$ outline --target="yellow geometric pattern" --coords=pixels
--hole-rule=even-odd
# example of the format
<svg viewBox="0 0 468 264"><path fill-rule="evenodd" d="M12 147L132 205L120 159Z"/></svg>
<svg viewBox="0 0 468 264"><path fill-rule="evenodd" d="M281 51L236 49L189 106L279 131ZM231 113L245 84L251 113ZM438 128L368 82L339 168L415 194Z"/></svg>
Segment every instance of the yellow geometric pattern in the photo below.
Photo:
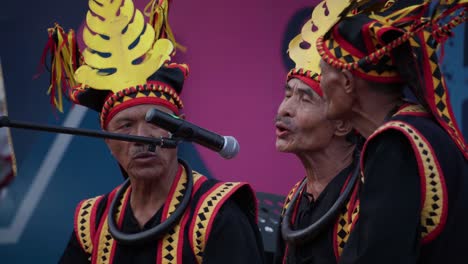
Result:
<svg viewBox="0 0 468 264"><path fill-rule="evenodd" d="M427 140L417 129L410 125L400 121L391 121L386 124L377 130L375 134L390 128L399 130L405 134L412 144L416 154L420 169L420 173L424 173L420 177L423 182L421 182L422 193L425 193L425 197L422 197L423 201L423 205L421 213L421 224L422 230L421 235L424 244L425 238L438 228L441 223L447 208L443 207L448 203L445 200L447 196L445 183L443 179L443 173L440 167L435 154L431 146L429 145Z"/></svg>
<svg viewBox="0 0 468 264"><path fill-rule="evenodd" d="M93 255L93 263L106 264L110 263L111 259L110 258L113 251L115 247L115 242L109 231L108 224L108 219L107 214L104 214L101 221L103 221L101 231L98 235L99 237L96 257L95 259ZM118 206L115 218L118 224L120 220L122 215L122 208L124 201L128 201L130 193L130 188L127 188L124 194L119 202L119 206ZM107 210L111 210L108 207Z"/></svg>
<svg viewBox="0 0 468 264"><path fill-rule="evenodd" d="M163 101L167 101L172 105L179 109L183 109L183 102L175 91L171 88L161 84L149 83L144 85L140 85L133 87L126 88L116 93L107 99L103 106L103 108L100 117L101 127L104 127L107 117L112 108L117 106L124 102L132 99L145 97L146 98L157 98Z"/></svg>
<svg viewBox="0 0 468 264"><path fill-rule="evenodd" d="M281 216L283 217L286 211L290 204L292 198L298 189L301 184L305 179L303 179L295 184L288 194L286 198L282 209Z"/></svg>
<svg viewBox="0 0 468 264"><path fill-rule="evenodd" d="M390 121L375 131L369 138L370 139L385 130L390 129L395 129L405 134L412 144L413 148L415 148L414 152L417 157L419 169L424 175L420 175L421 183L421 193L426 195L422 197L421 220L420 222L422 243L426 243L435 238L443 228L445 215L448 208L445 207L447 203L447 196L445 183L443 177L443 173L438 163L436 155L428 143L427 139L414 127L406 123L399 121ZM336 238L337 242L338 256L340 256L347 241L352 228L359 213L359 200L357 205L353 210L351 219L348 218L349 201L345 209L341 214L337 224ZM411 105L401 109L396 115L407 113L425 113L427 112L421 105Z"/></svg>
<svg viewBox="0 0 468 264"><path fill-rule="evenodd" d="M178 259L178 252L179 248L183 245L179 239L180 238L181 224L182 220L187 217L189 210L186 210L183 216L175 226L162 238L161 243L162 254L157 257L161 259L156 262L158 263L171 264L175 264L182 263L182 259ZM172 198L170 203L168 213L162 220L163 221L169 217L175 210L182 200L184 192L187 186L187 178L185 168L183 168L181 178ZM203 176L193 170L193 185L195 185Z"/></svg>
<svg viewBox="0 0 468 264"><path fill-rule="evenodd" d="M422 106L418 104L410 104L406 106L405 106L395 113L394 116L407 114L416 113L428 113L428 111Z"/></svg>
<svg viewBox="0 0 468 264"><path fill-rule="evenodd" d="M338 220L336 224L336 231L335 236L336 242L336 246L338 257L341 256L343 250L349 237L351 230L354 225L359 214L359 200L353 210L350 218L348 213L351 205L349 200L346 205L346 206L340 214Z"/></svg>
<svg viewBox="0 0 468 264"><path fill-rule="evenodd" d="M425 49L424 52L427 53L429 64L428 66L431 74L431 79L432 83L425 85L435 90L429 92L432 92L434 96L433 102L430 102L433 109L439 122L448 127L448 129L445 129L451 136L458 146L464 150L464 154L468 153L468 150L463 140L463 136L461 135L454 122L454 116L450 112L450 101L448 97L448 90L446 86L445 80L438 63L438 59L436 47L433 46L437 44L432 37L432 32L425 30L420 34L424 34L424 38L426 41L426 45L423 45Z"/></svg>
<svg viewBox="0 0 468 264"><path fill-rule="evenodd" d="M76 222L76 229L78 239L84 251L88 254L92 254L93 248L93 242L91 236L91 232L94 231L91 227L91 221L95 221L92 218L91 220L92 210L97 201L100 200L101 196L96 197L92 198L86 200L81 203L78 209L77 217Z"/></svg>
<svg viewBox="0 0 468 264"><path fill-rule="evenodd" d="M324 41L323 47L327 47L323 51L319 49L319 51L326 62L328 58L335 58L339 60L333 60L329 62L332 66L342 68L346 68L346 65L350 65L359 61L361 58L353 55L341 46L335 39L331 38ZM379 66L378 72L375 68L377 67L372 67L367 71L359 67L355 68L354 70L363 74L376 77L395 78L399 76L395 68L393 67L390 59L387 59L383 65L381 60ZM340 65L335 65L338 63ZM381 69L381 67L385 67Z"/></svg>
<svg viewBox="0 0 468 264"><path fill-rule="evenodd" d="M225 196L229 194L229 193L237 188L241 183L237 182L237 183L228 182L220 185L214 190L203 200L201 205L198 210L194 215L195 219L194 225L192 242L194 253L198 263L202 263L204 250L206 245L207 240L206 236L210 221L212 217L216 217L213 213L217 206Z"/></svg>

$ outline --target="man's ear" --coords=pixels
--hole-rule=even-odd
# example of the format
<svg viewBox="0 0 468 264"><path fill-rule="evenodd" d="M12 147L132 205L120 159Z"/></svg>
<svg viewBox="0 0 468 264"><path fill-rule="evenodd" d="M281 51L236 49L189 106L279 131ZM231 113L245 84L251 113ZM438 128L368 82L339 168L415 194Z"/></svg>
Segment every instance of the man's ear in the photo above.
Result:
<svg viewBox="0 0 468 264"><path fill-rule="evenodd" d="M348 70L344 69L341 72L343 77L342 82L343 80L343 85L345 93L349 95L351 95L355 93L355 88L356 80L352 73Z"/></svg>
<svg viewBox="0 0 468 264"><path fill-rule="evenodd" d="M334 120L333 122L335 126L335 130L334 134L337 136L345 136L351 132L353 128L350 122L349 121L339 120Z"/></svg>

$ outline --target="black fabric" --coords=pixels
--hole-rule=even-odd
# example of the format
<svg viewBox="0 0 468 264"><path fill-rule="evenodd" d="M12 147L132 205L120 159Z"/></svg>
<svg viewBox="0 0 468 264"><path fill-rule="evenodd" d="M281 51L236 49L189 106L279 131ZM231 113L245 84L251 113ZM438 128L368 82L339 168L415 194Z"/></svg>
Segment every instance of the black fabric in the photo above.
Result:
<svg viewBox="0 0 468 264"><path fill-rule="evenodd" d="M370 1L364 5L360 3L357 5L360 5L356 10L359 14L343 18L325 35L325 39L330 39L330 36L336 27L338 36L333 37L334 41L339 41L338 46L352 53L356 53L351 51L351 47L358 51L366 56L383 47L402 35L402 31L397 27L400 25L394 25L393 30L388 30L383 34L376 36L371 36L378 38L378 43L372 43L375 40L371 40L368 35L364 34L365 32L369 33L369 30L363 30L363 28L373 22L378 22L368 14L375 12L378 15L384 17L405 8L409 6L422 4L423 0L397 0L387 9L383 9L383 4L386 1ZM397 71L392 62L389 66L388 62L393 59L389 55L385 55L376 62L370 63L360 63L359 67L366 72L375 71L381 73L387 71ZM337 55L342 53L338 48ZM349 62L346 58L340 59ZM365 44L371 43L369 47ZM341 56L337 56L339 60Z"/></svg>
<svg viewBox="0 0 468 264"><path fill-rule="evenodd" d="M332 206L338 198L346 180L352 172L355 165L352 164L338 174L326 187L318 197L309 201L307 192L304 192L298 201L299 207L294 222L294 229L303 229L309 226L323 216ZM334 221L314 239L294 248L290 246L288 250L287 263L302 264L312 264L316 263L321 264L336 263L336 258L334 254L333 243L333 230L335 222ZM284 256L286 244L281 235L281 231L278 230L277 250L276 250L274 263L278 264L282 263ZM292 203L288 206L294 206Z"/></svg>
<svg viewBox="0 0 468 264"><path fill-rule="evenodd" d="M354 16L344 18L339 22L337 24L339 35L347 42L356 49L363 53L367 55L374 51L367 48L365 43L365 41L369 41L368 36L364 35L361 29L363 26L372 22L375 22L375 20L369 17L370 10L376 9L377 10L382 10L382 5L376 1L369 1L371 2L364 5L359 8L359 12L364 12ZM391 7L382 12L379 12L378 15L383 16L387 16L400 10L413 5L418 5L424 2L421 0L396 0ZM381 43L382 45L387 44L394 40L394 38L386 38L384 43ZM395 37L401 36L398 33ZM380 47L375 47L371 47L375 49Z"/></svg>
<svg viewBox="0 0 468 264"><path fill-rule="evenodd" d="M350 234L349 239L344 249L339 263L416 263L418 251L420 215L420 190L417 164L408 141L404 135L395 131L389 131L379 136L369 144L365 153L364 180L360 190L360 210L357 222Z"/></svg>
<svg viewBox="0 0 468 264"><path fill-rule="evenodd" d="M448 195L448 217L443 232L432 241L423 245L420 238L421 187L416 158L407 138L401 133L395 130L385 132L373 139L369 144L365 154L364 167L364 177L365 181L360 191L360 212L358 220L350 235L339 263L344 264L357 263L361 264L374 263L386 264L401 263L438 264L443 263L466 263L466 240L468 233L468 164L461 153L445 131L433 120L425 117L405 116L396 116L392 120L401 120L414 126L426 137L434 150L444 174Z"/></svg>
<svg viewBox="0 0 468 264"><path fill-rule="evenodd" d="M170 67L162 66L161 68L148 78L148 81L158 81L166 84L173 88L176 92L180 95L182 91L185 79L185 74L177 67Z"/></svg>
<svg viewBox="0 0 468 264"><path fill-rule="evenodd" d="M111 93L109 90L99 90L87 88L84 88L83 91L76 95L76 102L74 103L79 103L79 104L89 108L99 113L101 112L103 106L105 101L107 98ZM70 98L69 94L67 98ZM82 89L80 88L74 88L77 89Z"/></svg>
<svg viewBox="0 0 468 264"><path fill-rule="evenodd" d="M212 229L207 242L204 254L203 263L209 264L220 263L236 264L245 263L264 263L263 254L263 247L259 230L255 222L252 211L243 209L237 199L231 196L223 205L215 217ZM117 264L138 263L155 263L157 251L157 241L153 241L142 245L122 245L118 244L113 263ZM84 252L76 238L75 234L73 233L59 263L68 264L89 263L88 259L89 255ZM162 208L148 221L142 229L139 226L137 221L134 216L130 206L127 205L123 222L122 232L133 233L148 229L160 223L162 212ZM197 263L189 242L189 228L187 227L184 234L183 255L183 263ZM192 217L196 203L206 191L210 189L217 181L213 180L209 180L203 184L195 195L190 204L192 212ZM97 218L107 217L103 215L106 199L103 199L98 208Z"/></svg>

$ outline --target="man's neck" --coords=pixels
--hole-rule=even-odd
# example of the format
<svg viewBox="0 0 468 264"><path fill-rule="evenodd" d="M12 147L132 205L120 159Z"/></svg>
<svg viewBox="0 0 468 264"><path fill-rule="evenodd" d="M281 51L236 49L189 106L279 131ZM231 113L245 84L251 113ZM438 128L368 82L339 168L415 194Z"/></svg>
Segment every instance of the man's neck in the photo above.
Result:
<svg viewBox="0 0 468 264"><path fill-rule="evenodd" d="M325 149L318 152L302 153L299 157L306 171L307 183L307 187L306 191L313 196L309 199L316 199L333 179L336 176L344 169L352 163L353 159L354 146L347 142L338 142L332 139L332 143Z"/></svg>
<svg viewBox="0 0 468 264"><path fill-rule="evenodd" d="M155 175L154 179L139 179L130 177L131 187L130 204L135 217L141 227L143 227L154 215L162 206L165 202L169 193L174 180L178 171L178 163L176 166L172 166L167 172L162 175Z"/></svg>
<svg viewBox="0 0 468 264"><path fill-rule="evenodd" d="M367 138L379 127L383 124L391 111L403 101L399 98L395 97L396 98L375 97L375 98L363 101L353 107L352 111L353 113L350 121L352 125L363 137Z"/></svg>

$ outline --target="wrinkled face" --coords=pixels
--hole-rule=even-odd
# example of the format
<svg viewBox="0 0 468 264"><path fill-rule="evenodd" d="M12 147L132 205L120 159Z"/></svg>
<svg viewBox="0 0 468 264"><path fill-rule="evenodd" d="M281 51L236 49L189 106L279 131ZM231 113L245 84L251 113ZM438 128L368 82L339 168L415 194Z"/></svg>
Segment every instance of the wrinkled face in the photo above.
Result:
<svg viewBox="0 0 468 264"><path fill-rule="evenodd" d="M332 121L327 120L325 114L325 105L324 100L307 85L298 79L291 79L287 84L285 90L285 96L279 107L276 122L276 149L282 152L301 153L321 150L329 145L334 133L334 127Z"/></svg>
<svg viewBox="0 0 468 264"><path fill-rule="evenodd" d="M154 177L160 177L166 174L171 166L177 161L177 149L168 149L157 147L155 152L148 151L148 145L139 143L129 142L114 140L105 140L113 155L128 174L131 177L139 179L154 179ZM165 130L145 121L145 116L147 111L153 108L172 114L172 112L165 107L154 105L137 105L123 110L116 114L109 122L107 130L111 132L123 134L150 137L157 138L164 137L168 137L169 133Z"/></svg>
<svg viewBox="0 0 468 264"><path fill-rule="evenodd" d="M339 70L333 67L322 60L321 60L320 64L321 70L321 75L320 84L324 94L325 103L326 107L326 115L328 119L332 120L341 119L345 119L351 112L352 105L353 101L350 95L345 92L345 86L349 84L346 79L343 73Z"/></svg>

